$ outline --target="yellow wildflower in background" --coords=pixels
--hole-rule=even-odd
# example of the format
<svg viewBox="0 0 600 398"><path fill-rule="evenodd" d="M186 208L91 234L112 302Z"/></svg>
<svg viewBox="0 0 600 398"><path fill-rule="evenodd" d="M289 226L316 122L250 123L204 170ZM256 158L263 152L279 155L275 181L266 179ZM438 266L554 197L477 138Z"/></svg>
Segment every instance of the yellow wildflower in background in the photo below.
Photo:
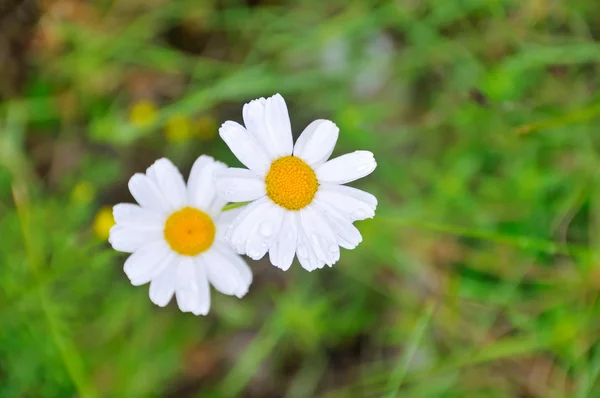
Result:
<svg viewBox="0 0 600 398"><path fill-rule="evenodd" d="M213 139L216 135L218 126L216 120L212 116L208 115L203 115L196 120L194 124L194 134L202 141L209 141Z"/></svg>
<svg viewBox="0 0 600 398"><path fill-rule="evenodd" d="M155 121L156 117L158 111L156 105L152 102L148 100L140 100L134 104L130 109L129 118L130 123L137 127L143 127L147 126L151 124Z"/></svg>
<svg viewBox="0 0 600 398"><path fill-rule="evenodd" d="M170 142L176 143L180 143L188 141L191 137L192 123L189 117L185 115L181 114L177 114L172 116L167 120L164 131L165 138Z"/></svg>
<svg viewBox="0 0 600 398"><path fill-rule="evenodd" d="M91 182L87 181L82 181L77 183L73 189L71 193L71 198L72 202L82 205L86 205L92 202L96 194L96 190L94 186Z"/></svg>
<svg viewBox="0 0 600 398"><path fill-rule="evenodd" d="M111 207L103 207L97 214L94 220L93 225L93 230L96 237L102 240L108 240L110 233L110 229L115 225L115 221L113 216L113 212Z"/></svg>

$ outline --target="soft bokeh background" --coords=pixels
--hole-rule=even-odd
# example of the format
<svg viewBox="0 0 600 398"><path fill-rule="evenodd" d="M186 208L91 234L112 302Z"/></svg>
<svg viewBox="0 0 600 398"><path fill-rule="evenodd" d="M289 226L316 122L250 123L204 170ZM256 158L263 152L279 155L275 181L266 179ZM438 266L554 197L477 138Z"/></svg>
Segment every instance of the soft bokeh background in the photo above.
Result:
<svg viewBox="0 0 600 398"><path fill-rule="evenodd" d="M600 221L599 124L600 1L592 0L398 0L394 1L292 0L1 0L0 11L0 397L413 397L417 398L508 397L600 397L599 238ZM228 119L241 121L241 106L249 100L278 92L287 99L296 136L314 118L330 118L342 129L334 156L361 148L375 153L379 166L371 176L352 184L375 194L381 200L375 219L356 223L365 239L355 251L344 251L336 266L308 274L296 263L286 274L264 261L251 263L256 279L243 301L215 293L209 317L197 317L179 312L174 302L162 309L148 301L148 286L132 287L121 269L125 256L110 249L106 241L113 203L132 200L126 188L129 177L166 155L187 174L196 157L207 153L231 164L238 163L216 134L219 124Z"/></svg>

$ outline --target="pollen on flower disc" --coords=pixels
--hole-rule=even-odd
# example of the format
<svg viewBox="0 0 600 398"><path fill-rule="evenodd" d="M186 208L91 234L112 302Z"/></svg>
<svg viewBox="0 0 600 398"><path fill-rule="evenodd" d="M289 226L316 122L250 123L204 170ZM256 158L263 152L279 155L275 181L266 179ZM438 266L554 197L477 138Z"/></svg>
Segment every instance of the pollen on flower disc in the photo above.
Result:
<svg viewBox="0 0 600 398"><path fill-rule="evenodd" d="M179 254L189 256L194 256L203 252L210 248L215 238L216 227L210 216L200 210L190 207L186 207L171 214L166 221L164 231L164 237L172 249Z"/></svg>
<svg viewBox="0 0 600 398"><path fill-rule="evenodd" d="M270 199L277 204L289 210L299 210L311 203L318 189L318 181L314 170L299 157L291 156L286 156L275 160L272 164L265 180L267 194Z"/></svg>

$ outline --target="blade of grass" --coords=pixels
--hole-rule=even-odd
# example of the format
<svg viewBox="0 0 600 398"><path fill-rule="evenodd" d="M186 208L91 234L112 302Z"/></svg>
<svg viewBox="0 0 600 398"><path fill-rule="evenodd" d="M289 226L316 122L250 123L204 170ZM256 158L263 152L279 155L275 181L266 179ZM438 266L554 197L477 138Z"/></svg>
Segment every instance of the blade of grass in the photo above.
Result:
<svg viewBox="0 0 600 398"><path fill-rule="evenodd" d="M49 330L51 339L57 349L66 370L80 396L86 398L93 398L99 396L93 386L87 381L82 359L74 344L60 330L61 320L52 302L47 294L40 272L43 261L42 256L35 241L31 217L29 192L27 183L28 177L33 175L28 166L22 153L18 147L13 147L13 158L20 167L8 167L12 175L12 194L19 221L21 233L28 263L34 281L36 293ZM18 111L20 108L10 107L7 129L16 131L15 136L24 130L25 114ZM8 159L3 160L8 163Z"/></svg>
<svg viewBox="0 0 600 398"><path fill-rule="evenodd" d="M309 396L314 396L314 393L323 374L328 364L328 360L326 356L321 353L318 353L313 356L308 356L300 369L296 375L285 397L288 398L303 398Z"/></svg>
<svg viewBox="0 0 600 398"><path fill-rule="evenodd" d="M600 116L600 104L593 104L593 105L564 114L557 117L518 126L514 131L515 134L520 135L525 135L542 130L578 123L584 122Z"/></svg>
<svg viewBox="0 0 600 398"><path fill-rule="evenodd" d="M425 382L434 376L454 371L458 371L466 367L484 364L509 358L513 359L522 356L531 355L542 352L557 344L563 344L567 341L564 336L549 338L542 338L538 336L515 336L497 340L483 346L476 352L456 354L449 358L436 364L405 375L404 382L417 385L421 382ZM385 361L377 361L369 364L370 373L353 385L347 385L334 390L327 391L322 397L334 397L351 396L355 390L361 388L365 389L364 396L381 396L388 391L390 380L385 370L389 368L389 364Z"/></svg>
<svg viewBox="0 0 600 398"><path fill-rule="evenodd" d="M26 249L27 261L30 267L32 275L38 284L37 293L38 299L47 323L51 338L59 353L68 374L81 397L90 398L99 396L93 387L86 379L82 358L79 354L75 346L61 331L61 321L54 306L49 298L43 285L39 280L39 270L42 261L32 237L31 220L27 196L27 192L25 186L16 182L13 186L13 195L15 204L18 214L21 227L22 238Z"/></svg>
<svg viewBox="0 0 600 398"><path fill-rule="evenodd" d="M262 362L273 350L283 334L283 330L274 322L267 322L261 329L246 349L244 353L242 353L234 366L224 378L221 384L221 389L223 396L230 397L238 396L251 379Z"/></svg>
<svg viewBox="0 0 600 398"><path fill-rule="evenodd" d="M575 394L575 398L584 398L591 397L592 390L595 385L597 380L600 375L600 351L596 351L595 354L588 365L587 369L584 371L577 384L577 388Z"/></svg>
<svg viewBox="0 0 600 398"><path fill-rule="evenodd" d="M524 236L512 236L499 234L492 232L454 225L416 220L405 219L398 217L385 215L381 215L376 219L380 222L386 222L404 226L411 227L467 238L482 240L504 245L516 247L520 249L528 249L550 254L587 254L588 250L586 247L572 244L565 244Z"/></svg>
<svg viewBox="0 0 600 398"><path fill-rule="evenodd" d="M418 321L414 329L411 337L409 341L405 352L391 376L388 383L387 390L387 397L392 398L396 397L408 371L410 364L413 359L428 326L435 308L436 304L432 302L427 305L427 307L425 311Z"/></svg>

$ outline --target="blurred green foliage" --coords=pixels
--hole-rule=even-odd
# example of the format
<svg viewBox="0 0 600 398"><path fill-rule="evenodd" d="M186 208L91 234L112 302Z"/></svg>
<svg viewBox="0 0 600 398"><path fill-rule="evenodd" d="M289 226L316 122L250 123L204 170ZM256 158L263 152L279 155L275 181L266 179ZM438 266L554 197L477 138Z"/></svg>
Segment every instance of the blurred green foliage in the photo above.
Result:
<svg viewBox="0 0 600 398"><path fill-rule="evenodd" d="M11 2L1 10L0 171L0 397L280 397L600 397L599 243L600 208L599 117L600 3L594 0L423 0L419 1L151 0L47 1ZM243 102L279 92L287 99L296 135L315 118L330 118L341 127L335 155L362 148L374 152L379 166L373 175L355 184L380 198L376 219L357 223L365 241L331 269L307 273L296 264L286 274L263 261L251 263L256 279L243 301L214 293L211 314L203 318L180 313L173 303L163 310L151 304L146 287L132 287L122 271L124 258L94 234L94 218L103 207L132 200L125 187L129 177L165 155L187 172L196 157L205 152L231 164L238 162L215 134L218 124L229 119L240 121ZM132 110L141 103L154 104L152 112L134 116Z"/></svg>

